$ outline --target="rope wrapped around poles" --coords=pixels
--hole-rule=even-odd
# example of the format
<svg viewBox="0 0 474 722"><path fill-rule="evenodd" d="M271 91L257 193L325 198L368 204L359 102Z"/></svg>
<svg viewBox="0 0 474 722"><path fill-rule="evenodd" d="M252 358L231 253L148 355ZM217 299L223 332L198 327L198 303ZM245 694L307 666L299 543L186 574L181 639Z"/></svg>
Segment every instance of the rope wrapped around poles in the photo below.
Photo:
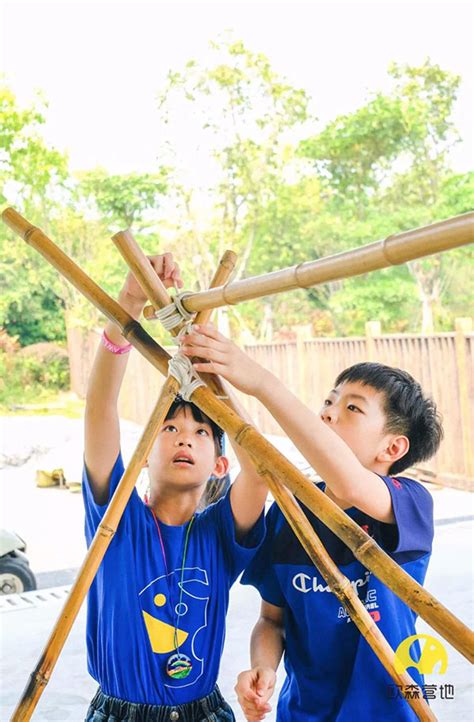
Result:
<svg viewBox="0 0 474 722"><path fill-rule="evenodd" d="M176 379L180 385L180 396L186 401L190 401L192 395L197 388L206 385L198 376L194 370L191 362L189 358L178 352L170 360L168 366L168 374Z"/></svg>
<svg viewBox="0 0 474 722"><path fill-rule="evenodd" d="M192 295L190 292L182 292L174 296L171 304L169 304L160 309L154 311L153 318L154 318L160 321L166 330L171 331L182 324L191 321L194 315L194 312L188 312L183 304L184 299Z"/></svg>

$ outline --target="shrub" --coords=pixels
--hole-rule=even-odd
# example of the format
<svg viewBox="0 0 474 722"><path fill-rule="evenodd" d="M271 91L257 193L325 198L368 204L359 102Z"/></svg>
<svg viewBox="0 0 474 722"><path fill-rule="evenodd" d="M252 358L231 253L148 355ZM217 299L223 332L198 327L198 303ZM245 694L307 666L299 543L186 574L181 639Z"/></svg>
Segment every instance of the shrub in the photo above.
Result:
<svg viewBox="0 0 474 722"><path fill-rule="evenodd" d="M69 365L67 352L56 344L48 343L42 343L26 347L18 351L5 350L5 343L0 350L0 404L7 406L33 401L45 397L46 392L58 391L69 388Z"/></svg>

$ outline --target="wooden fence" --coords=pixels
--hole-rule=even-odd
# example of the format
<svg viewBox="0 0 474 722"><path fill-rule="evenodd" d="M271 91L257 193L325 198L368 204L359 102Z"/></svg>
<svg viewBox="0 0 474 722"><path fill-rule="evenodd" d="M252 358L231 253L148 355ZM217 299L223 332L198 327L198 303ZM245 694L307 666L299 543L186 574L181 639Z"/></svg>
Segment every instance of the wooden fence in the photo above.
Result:
<svg viewBox="0 0 474 722"><path fill-rule="evenodd" d="M303 326L295 342L258 344L244 347L249 354L278 376L311 408L318 410L340 371L354 363L366 360L374 360L405 369L420 382L424 390L434 398L442 415L445 435L438 455L415 471L418 477L455 487L474 490L473 438L474 420L474 336L471 319L457 319L455 332L427 336L411 335L380 335L378 322L368 322L365 337L305 339ZM144 424L153 407L164 378L134 349L131 354L129 369L121 392L120 413L125 418ZM96 332L85 336L76 329L69 333L69 346L72 388L80 396L84 396L86 381L99 336ZM241 396L243 403L262 432L279 434L281 430L268 412L253 398Z"/></svg>

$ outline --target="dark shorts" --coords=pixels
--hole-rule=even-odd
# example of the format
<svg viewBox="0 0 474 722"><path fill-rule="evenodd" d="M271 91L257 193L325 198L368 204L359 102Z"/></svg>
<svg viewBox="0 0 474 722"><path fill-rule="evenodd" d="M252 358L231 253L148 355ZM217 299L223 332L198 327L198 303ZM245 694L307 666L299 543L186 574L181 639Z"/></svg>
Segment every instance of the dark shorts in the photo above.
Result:
<svg viewBox="0 0 474 722"><path fill-rule="evenodd" d="M223 698L217 687L210 695L186 704L171 706L130 703L123 700L106 695L99 689L92 701L86 716L85 722L235 722L235 718L231 708Z"/></svg>

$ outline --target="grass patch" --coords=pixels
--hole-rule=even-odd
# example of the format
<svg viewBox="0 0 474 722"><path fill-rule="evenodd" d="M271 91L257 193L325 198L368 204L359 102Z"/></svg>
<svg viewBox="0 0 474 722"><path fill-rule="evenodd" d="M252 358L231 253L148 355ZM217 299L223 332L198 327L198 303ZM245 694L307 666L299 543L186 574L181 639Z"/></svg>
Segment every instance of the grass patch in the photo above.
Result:
<svg viewBox="0 0 474 722"><path fill-rule="evenodd" d="M17 390L12 389L11 393L6 394L2 392L0 400L0 415L7 416L14 416L23 415L27 416L38 415L47 415L56 414L70 418L82 418L84 413L85 401L76 397L72 392L68 392L46 389L40 387Z"/></svg>

